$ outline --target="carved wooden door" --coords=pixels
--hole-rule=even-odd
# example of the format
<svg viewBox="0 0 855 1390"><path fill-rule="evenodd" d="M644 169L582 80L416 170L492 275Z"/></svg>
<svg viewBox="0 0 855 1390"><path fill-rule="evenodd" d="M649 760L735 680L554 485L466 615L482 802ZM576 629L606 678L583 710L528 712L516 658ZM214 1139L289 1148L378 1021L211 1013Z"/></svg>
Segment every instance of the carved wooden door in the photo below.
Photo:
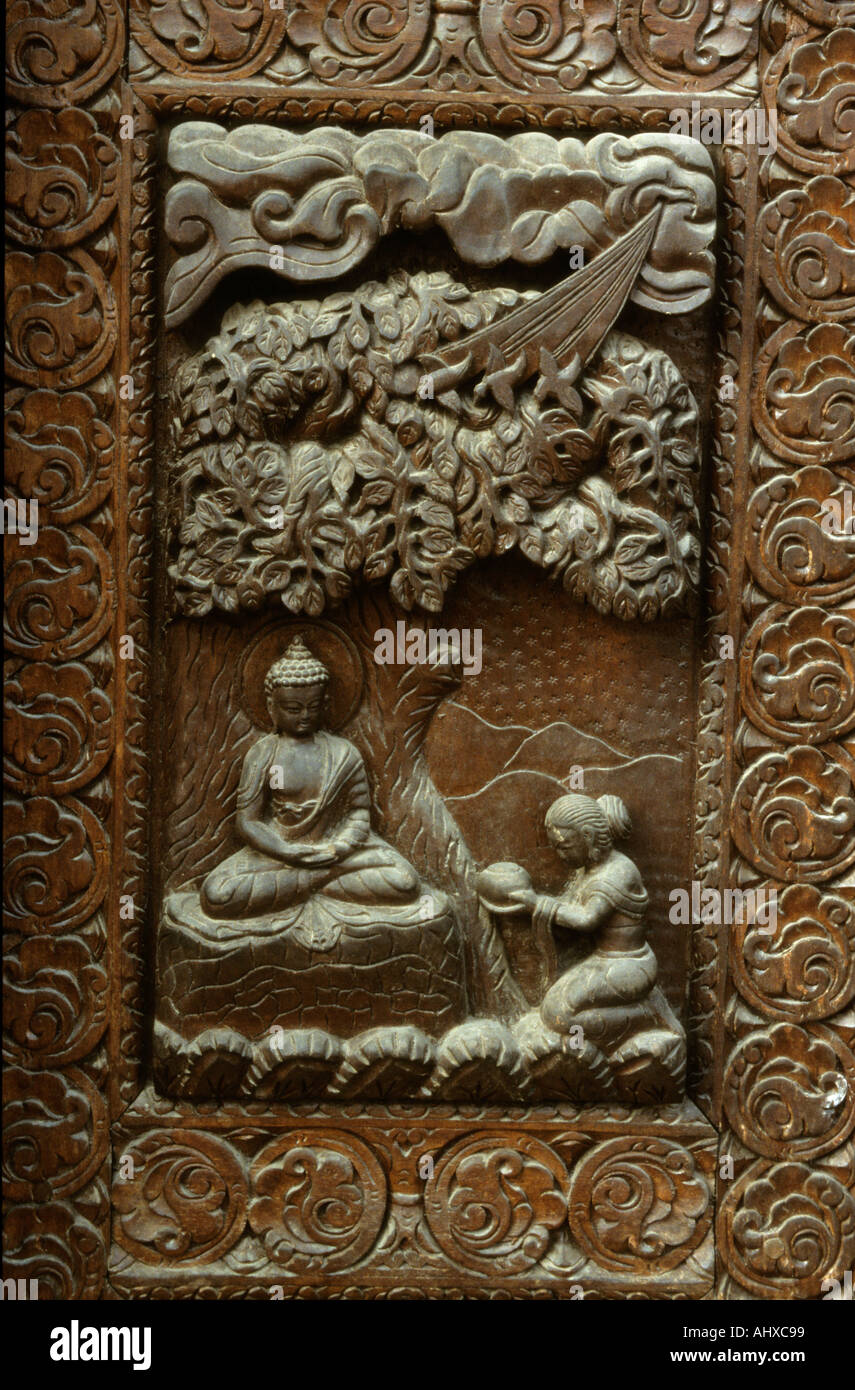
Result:
<svg viewBox="0 0 855 1390"><path fill-rule="evenodd" d="M6 396L6 1267L52 1298L304 1297L818 1299L855 1261L852 1027L855 845L854 204L842 89L855 61L855 35L822 0L689 5L516 0L208 0L195 8L170 0L29 0L7 8L9 88Z"/></svg>

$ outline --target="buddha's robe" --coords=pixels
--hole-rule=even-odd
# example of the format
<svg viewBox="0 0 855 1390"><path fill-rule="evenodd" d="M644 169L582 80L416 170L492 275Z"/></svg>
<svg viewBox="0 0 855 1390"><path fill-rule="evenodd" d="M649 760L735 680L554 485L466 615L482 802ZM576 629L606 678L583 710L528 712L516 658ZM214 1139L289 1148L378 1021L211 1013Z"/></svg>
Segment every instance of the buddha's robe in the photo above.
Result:
<svg viewBox="0 0 855 1390"><path fill-rule="evenodd" d="M317 792L300 801L290 800L287 792L270 787L270 774L281 744L278 734L264 735L250 750L244 761L237 800L238 814L261 803L262 810L253 817L272 824L287 841L297 844L332 843L338 858L334 864L321 867L293 865L246 844L209 873L201 887L202 908L212 917L227 918L255 917L286 910L317 896L345 903L378 906L413 902L420 892L418 875L402 856L371 829L369 788L362 758L351 742L320 731L313 740L318 753Z"/></svg>

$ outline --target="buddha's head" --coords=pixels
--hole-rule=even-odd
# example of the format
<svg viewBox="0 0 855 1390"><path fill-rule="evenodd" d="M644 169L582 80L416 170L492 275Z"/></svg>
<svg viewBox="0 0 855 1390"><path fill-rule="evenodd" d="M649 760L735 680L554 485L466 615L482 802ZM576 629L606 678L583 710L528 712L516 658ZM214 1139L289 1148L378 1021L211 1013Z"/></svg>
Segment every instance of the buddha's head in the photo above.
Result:
<svg viewBox="0 0 855 1390"><path fill-rule="evenodd" d="M311 737L323 725L327 711L329 671L307 648L300 636L293 640L285 654L271 666L266 676L264 686L268 709L274 728L279 732L298 738Z"/></svg>
<svg viewBox="0 0 855 1390"><path fill-rule="evenodd" d="M580 794L567 794L554 802L548 810L545 823L549 841L561 859L573 868L602 861L612 848L615 840L623 838L631 832L631 821L626 807L619 797L608 795L596 799Z"/></svg>

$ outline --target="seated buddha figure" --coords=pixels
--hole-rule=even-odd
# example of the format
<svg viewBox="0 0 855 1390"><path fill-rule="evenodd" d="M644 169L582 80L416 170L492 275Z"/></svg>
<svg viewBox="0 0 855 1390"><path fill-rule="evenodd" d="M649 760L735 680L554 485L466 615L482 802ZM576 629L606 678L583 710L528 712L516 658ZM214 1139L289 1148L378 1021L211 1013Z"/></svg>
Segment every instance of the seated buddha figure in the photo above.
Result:
<svg viewBox="0 0 855 1390"><path fill-rule="evenodd" d="M259 738L244 759L237 797L235 830L243 846L208 873L201 885L201 905L209 917L221 919L255 918L291 911L310 899L330 899L344 906L389 907L413 903L422 891L417 873L400 854L371 829L369 790L363 760L353 744L324 730L330 673L298 636L266 675L264 690L274 731Z"/></svg>

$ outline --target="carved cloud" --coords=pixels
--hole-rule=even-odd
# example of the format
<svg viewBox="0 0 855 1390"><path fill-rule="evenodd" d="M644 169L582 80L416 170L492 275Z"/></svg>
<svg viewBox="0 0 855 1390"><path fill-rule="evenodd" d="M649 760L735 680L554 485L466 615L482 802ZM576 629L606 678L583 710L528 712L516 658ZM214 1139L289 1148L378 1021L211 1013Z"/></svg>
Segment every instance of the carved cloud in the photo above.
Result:
<svg viewBox="0 0 855 1390"><path fill-rule="evenodd" d="M376 131L361 137L334 127L299 135L268 126L247 126L230 133L214 123L190 122L176 127L169 140L168 164L178 178L166 198L166 232L177 255L166 281L166 323L173 327L189 317L226 273L241 267L261 266L302 284L333 279L360 263L385 235L396 230L441 229L464 262L488 268L509 260L533 265L572 245L583 245L587 257L609 246L657 204L662 208L654 241L631 296L640 305L670 314L691 310L710 297L714 265L710 249L715 229L715 189L711 157L700 142L671 134L598 135L587 142L530 132L506 138L456 130L433 140L415 130ZM281 248L278 264L270 265L273 246Z"/></svg>

